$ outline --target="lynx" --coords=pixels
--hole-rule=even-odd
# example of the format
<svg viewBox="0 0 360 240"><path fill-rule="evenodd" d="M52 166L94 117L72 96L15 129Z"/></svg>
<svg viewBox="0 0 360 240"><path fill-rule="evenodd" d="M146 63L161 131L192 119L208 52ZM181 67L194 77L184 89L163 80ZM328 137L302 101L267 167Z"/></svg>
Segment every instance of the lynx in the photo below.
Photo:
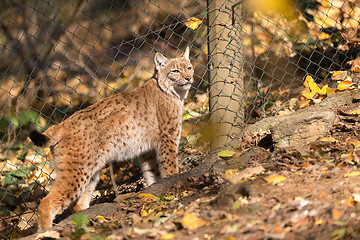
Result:
<svg viewBox="0 0 360 240"><path fill-rule="evenodd" d="M41 202L38 209L39 217L39 231L52 227L52 222L57 213L74 202L73 212L75 212L88 208L92 194L98 182L101 169L111 161L123 161L138 156L140 160L142 173L147 184L150 185L162 178L167 177L178 172L178 147L180 138L183 102L187 95L193 81L194 70L189 58L189 47L180 58L168 59L160 53L155 53L155 72L153 77L135 90L125 93L113 95L86 108L77 112L61 123L51 127L43 133L32 131L29 136L35 145L42 147L49 146L54 158L56 175L54 183L49 193Z"/></svg>

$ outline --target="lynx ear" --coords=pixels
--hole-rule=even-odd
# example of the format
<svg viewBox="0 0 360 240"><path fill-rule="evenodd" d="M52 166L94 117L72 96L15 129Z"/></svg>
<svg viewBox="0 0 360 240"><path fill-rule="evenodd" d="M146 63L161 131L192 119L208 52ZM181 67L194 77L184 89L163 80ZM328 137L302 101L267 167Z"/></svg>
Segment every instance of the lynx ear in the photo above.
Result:
<svg viewBox="0 0 360 240"><path fill-rule="evenodd" d="M189 47L187 47L183 55L183 56L186 60L190 61L189 56Z"/></svg>
<svg viewBox="0 0 360 240"><path fill-rule="evenodd" d="M156 53L154 58L155 64L157 69L160 68L164 67L167 63L169 60L164 56L160 53Z"/></svg>

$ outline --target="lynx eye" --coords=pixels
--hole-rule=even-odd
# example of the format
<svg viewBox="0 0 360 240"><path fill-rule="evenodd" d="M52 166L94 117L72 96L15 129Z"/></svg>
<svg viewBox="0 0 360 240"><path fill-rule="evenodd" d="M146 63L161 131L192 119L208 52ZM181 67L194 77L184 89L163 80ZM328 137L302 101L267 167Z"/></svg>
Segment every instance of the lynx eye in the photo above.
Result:
<svg viewBox="0 0 360 240"><path fill-rule="evenodd" d="M191 70L193 68L190 66L186 69Z"/></svg>
<svg viewBox="0 0 360 240"><path fill-rule="evenodd" d="M180 70L174 69L176 70L172 70L173 73L180 73Z"/></svg>

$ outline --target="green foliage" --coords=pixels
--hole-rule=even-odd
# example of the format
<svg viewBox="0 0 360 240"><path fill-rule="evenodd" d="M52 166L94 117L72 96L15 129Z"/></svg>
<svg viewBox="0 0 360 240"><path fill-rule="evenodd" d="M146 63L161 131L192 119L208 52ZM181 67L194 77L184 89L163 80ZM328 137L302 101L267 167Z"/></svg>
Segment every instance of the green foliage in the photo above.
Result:
<svg viewBox="0 0 360 240"><path fill-rule="evenodd" d="M5 117L10 123L16 127L26 126L32 123L36 125L38 125L40 124L39 113L34 111L29 110L19 110L17 116L9 116Z"/></svg>
<svg viewBox="0 0 360 240"><path fill-rule="evenodd" d="M75 226L75 230L72 234L75 239L79 239L85 234L90 232L94 232L94 229L88 228L90 222L86 215L84 214L79 214L72 216L72 218L71 218Z"/></svg>
<svg viewBox="0 0 360 240"><path fill-rule="evenodd" d="M173 195L160 195L156 200L156 202L163 203L165 205L169 204L173 204L177 202L178 199Z"/></svg>
<svg viewBox="0 0 360 240"><path fill-rule="evenodd" d="M8 211L17 207L20 203L20 199L30 194L35 184L27 184L25 188L24 185L28 180L27 180L31 175L33 170L35 170L36 166L31 166L29 167L20 167L16 170L6 172L2 172L2 181L0 187L0 197L1 201L0 210L0 215L5 216L9 216L10 212Z"/></svg>
<svg viewBox="0 0 360 240"><path fill-rule="evenodd" d="M5 116L0 117L0 138L4 141L8 141L9 139L9 130L15 129L15 131L19 131L25 128L27 128L35 126L40 126L40 116L38 112L29 110L18 110L17 114ZM25 139L25 136L21 137Z"/></svg>

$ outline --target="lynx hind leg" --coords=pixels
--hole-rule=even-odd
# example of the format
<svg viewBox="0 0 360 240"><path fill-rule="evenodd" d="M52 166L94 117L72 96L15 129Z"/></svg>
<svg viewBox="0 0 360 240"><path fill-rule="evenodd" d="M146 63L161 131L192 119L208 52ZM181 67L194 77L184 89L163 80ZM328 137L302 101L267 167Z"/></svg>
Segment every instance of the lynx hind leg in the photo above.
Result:
<svg viewBox="0 0 360 240"><path fill-rule="evenodd" d="M53 186L49 193L41 202L38 208L39 220L39 230L41 231L46 229L52 226L52 223L56 215L59 211L68 207L72 202L78 198L83 191L86 185L90 181L90 176L88 176L79 170L77 171L74 169L69 168L67 171L58 169L56 178Z"/></svg>
<svg viewBox="0 0 360 240"><path fill-rule="evenodd" d="M160 179L162 178L156 156L157 156L155 149L142 154L139 156L141 167L142 173L146 183L148 186L156 182Z"/></svg>
<svg viewBox="0 0 360 240"><path fill-rule="evenodd" d="M97 171L92 177L90 181L86 187L83 192L78 199L75 206L72 208L73 212L78 212L85 209L89 208L92 195L99 181L100 177L100 171Z"/></svg>

